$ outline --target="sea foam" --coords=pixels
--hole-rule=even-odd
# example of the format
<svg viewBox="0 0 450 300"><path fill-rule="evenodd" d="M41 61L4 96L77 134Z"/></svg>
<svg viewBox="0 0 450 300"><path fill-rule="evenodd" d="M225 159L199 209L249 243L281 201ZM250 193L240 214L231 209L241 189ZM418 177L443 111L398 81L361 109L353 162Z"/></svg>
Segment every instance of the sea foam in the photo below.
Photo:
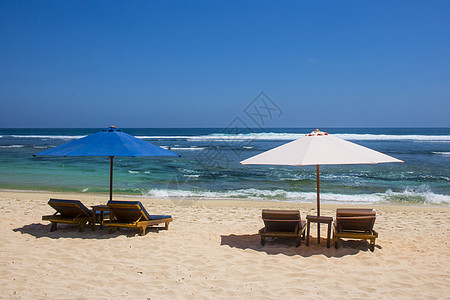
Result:
<svg viewBox="0 0 450 300"><path fill-rule="evenodd" d="M284 133L265 132L261 133L229 134L192 135L194 136L184 135L180 135L172 136L168 135L162 136L135 136L142 139L180 139L188 141L205 141L212 140L216 141L249 140L294 140L305 136L308 133ZM378 134L348 134L342 133L332 135L347 140L398 140L421 141L437 141L450 142L450 135L400 135ZM10 135L14 138L27 138L50 139L55 139L70 140L85 137L85 135L68 136L66 135Z"/></svg>
<svg viewBox="0 0 450 300"><path fill-rule="evenodd" d="M26 146L24 145L3 145L5 146L0 146L0 148L21 148Z"/></svg>
<svg viewBox="0 0 450 300"><path fill-rule="evenodd" d="M179 199L185 198L189 199L193 198L206 199L243 199L269 201L281 201L305 203L314 203L316 200L316 192L291 192L280 189L276 190L242 189L230 191L213 191L172 189L152 189L143 193L143 197L158 198L170 198ZM321 193L320 198L322 203L365 204L388 203L423 204L450 204L450 195L436 194L430 191L421 191L417 192L412 189L408 188L401 192L395 192L388 190L384 193L362 194L352 194Z"/></svg>
<svg viewBox="0 0 450 300"><path fill-rule="evenodd" d="M11 137L16 138L28 138L47 139L61 139L66 140L77 139L87 136L85 135L70 136L62 135L11 135Z"/></svg>
<svg viewBox="0 0 450 300"><path fill-rule="evenodd" d="M431 152L436 155L446 156L450 156L450 152Z"/></svg>
<svg viewBox="0 0 450 300"><path fill-rule="evenodd" d="M142 139L183 139L189 141L222 141L245 140L294 140L305 136L307 133L277 133L269 132L267 133L257 133L235 134L215 134L192 136L137 136ZM333 136L348 140L398 140L421 141L450 141L450 135L391 135L379 134L381 135L373 134L333 134Z"/></svg>

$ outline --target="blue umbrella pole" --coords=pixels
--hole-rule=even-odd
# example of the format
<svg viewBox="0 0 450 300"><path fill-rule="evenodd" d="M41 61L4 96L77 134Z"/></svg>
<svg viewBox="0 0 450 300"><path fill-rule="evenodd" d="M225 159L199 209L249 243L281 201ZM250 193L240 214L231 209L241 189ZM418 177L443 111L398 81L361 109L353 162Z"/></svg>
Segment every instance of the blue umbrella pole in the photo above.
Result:
<svg viewBox="0 0 450 300"><path fill-rule="evenodd" d="M112 201L113 184L113 162L114 156L110 156L110 201Z"/></svg>

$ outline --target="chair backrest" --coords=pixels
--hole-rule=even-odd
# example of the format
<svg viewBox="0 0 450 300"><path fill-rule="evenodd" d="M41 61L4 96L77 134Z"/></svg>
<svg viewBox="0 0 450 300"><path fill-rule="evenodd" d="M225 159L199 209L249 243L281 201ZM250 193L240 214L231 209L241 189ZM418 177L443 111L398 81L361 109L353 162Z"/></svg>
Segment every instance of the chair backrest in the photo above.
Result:
<svg viewBox="0 0 450 300"><path fill-rule="evenodd" d="M376 211L373 209L336 209L336 225L339 231L351 231L372 232L376 217Z"/></svg>
<svg viewBox="0 0 450 300"><path fill-rule="evenodd" d="M262 218L264 222L267 231L293 232L301 225L301 218L299 210L273 210L263 209L262 212Z"/></svg>
<svg viewBox="0 0 450 300"><path fill-rule="evenodd" d="M117 220L123 222L134 222L140 219L146 221L151 219L150 215L147 212L143 206L140 201L116 201L112 200L108 201L107 205Z"/></svg>
<svg viewBox="0 0 450 300"><path fill-rule="evenodd" d="M87 207L83 205L80 201L76 200L53 199L50 199L48 203L48 204L56 210L63 217L70 218L74 218L78 216L91 217L92 213Z"/></svg>

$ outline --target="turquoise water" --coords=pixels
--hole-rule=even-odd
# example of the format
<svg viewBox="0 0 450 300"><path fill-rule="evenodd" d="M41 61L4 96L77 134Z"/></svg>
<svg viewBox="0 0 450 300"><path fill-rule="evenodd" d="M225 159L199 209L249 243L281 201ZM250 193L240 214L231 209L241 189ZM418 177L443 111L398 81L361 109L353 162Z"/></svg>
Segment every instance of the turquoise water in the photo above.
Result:
<svg viewBox="0 0 450 300"><path fill-rule="evenodd" d="M315 167L261 166L241 166L239 161L303 136L315 128L273 128L262 131L255 129L242 133L229 133L226 129L188 128L153 129L127 129L122 130L159 146L167 148L183 156L179 158L115 158L114 179L114 193L152 197L221 199L225 198L274 200L310 202L315 200ZM338 203L371 203L450 204L450 128L320 128L329 133L406 161L402 164L321 166L321 198L323 202ZM102 129L0 129L0 189L85 192L92 193L109 193L109 159L84 157L32 157L36 153Z"/></svg>

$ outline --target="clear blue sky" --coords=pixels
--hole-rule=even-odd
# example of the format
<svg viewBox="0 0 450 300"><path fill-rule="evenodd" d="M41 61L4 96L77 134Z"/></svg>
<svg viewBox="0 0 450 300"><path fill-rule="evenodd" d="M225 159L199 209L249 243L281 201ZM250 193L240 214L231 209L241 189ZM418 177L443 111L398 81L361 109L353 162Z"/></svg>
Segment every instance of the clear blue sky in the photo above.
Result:
<svg viewBox="0 0 450 300"><path fill-rule="evenodd" d="M450 1L97 1L2 1L0 7L0 127L105 127L111 124L122 127L224 127L235 117L262 91L266 92L285 113L271 123L271 127L321 127L450 126Z"/></svg>

